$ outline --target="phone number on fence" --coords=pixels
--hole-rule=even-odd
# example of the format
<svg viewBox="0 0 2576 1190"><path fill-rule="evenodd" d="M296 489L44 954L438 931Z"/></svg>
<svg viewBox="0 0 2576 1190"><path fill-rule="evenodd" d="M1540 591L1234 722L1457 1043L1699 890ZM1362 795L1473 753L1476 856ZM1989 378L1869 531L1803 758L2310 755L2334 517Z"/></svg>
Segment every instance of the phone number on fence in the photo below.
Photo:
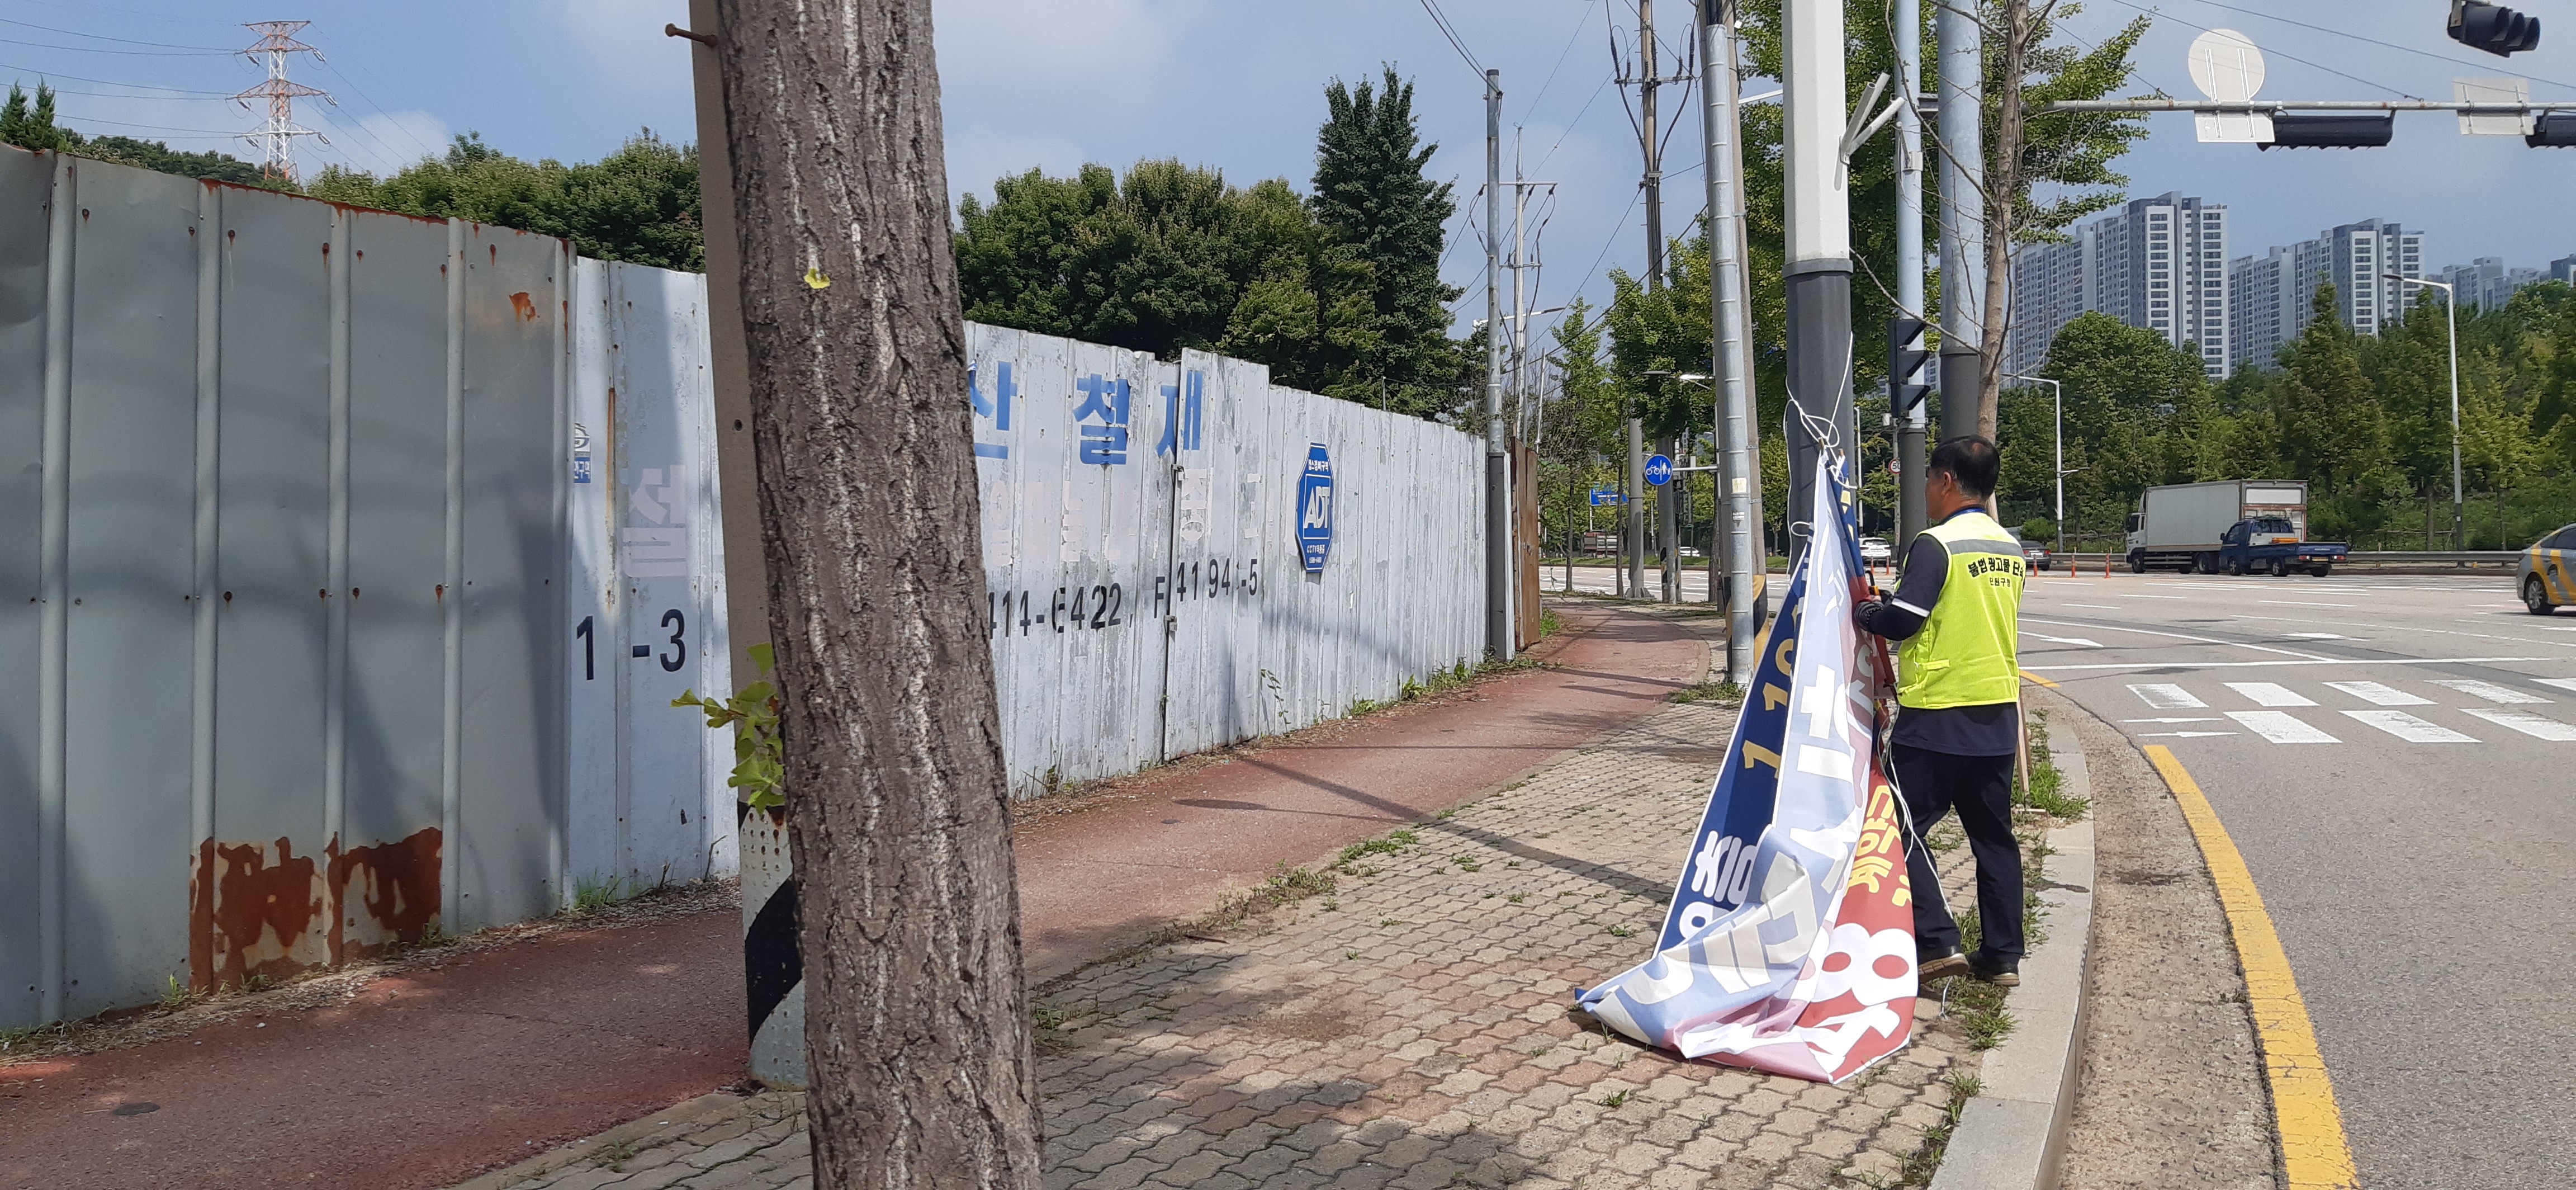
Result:
<svg viewBox="0 0 2576 1190"><path fill-rule="evenodd" d="M1122 582L1071 584L1054 588L1051 594L1040 590L988 591L988 632L990 636L1032 635L1038 632L1097 631L1127 625L1142 608L1132 609ZM1152 578L1151 612L1158 617L1171 614L1178 605L1208 600L1257 598L1260 592L1259 560L1218 557L1176 564L1169 573Z"/></svg>

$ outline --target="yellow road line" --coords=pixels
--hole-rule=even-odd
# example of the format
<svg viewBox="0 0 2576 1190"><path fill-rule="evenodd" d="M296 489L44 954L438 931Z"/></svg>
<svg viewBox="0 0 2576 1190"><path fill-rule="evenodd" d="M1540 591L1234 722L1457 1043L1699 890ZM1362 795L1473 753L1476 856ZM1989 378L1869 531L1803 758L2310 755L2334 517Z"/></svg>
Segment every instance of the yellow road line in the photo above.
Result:
<svg viewBox="0 0 2576 1190"><path fill-rule="evenodd" d="M2019 674L2022 678L2045 688L2053 689L2058 688L2059 683L2032 673L2026 670L2021 670Z"/></svg>
<svg viewBox="0 0 2576 1190"><path fill-rule="evenodd" d="M2142 749L2175 796L2206 860L2231 928L2247 982L2249 1003L2264 1053L2288 1185L2293 1190L2350 1190L2358 1186L2357 1173L2329 1076L2317 1046L2312 1024L2276 931L2243 858L2199 786L2167 747L2151 744Z"/></svg>

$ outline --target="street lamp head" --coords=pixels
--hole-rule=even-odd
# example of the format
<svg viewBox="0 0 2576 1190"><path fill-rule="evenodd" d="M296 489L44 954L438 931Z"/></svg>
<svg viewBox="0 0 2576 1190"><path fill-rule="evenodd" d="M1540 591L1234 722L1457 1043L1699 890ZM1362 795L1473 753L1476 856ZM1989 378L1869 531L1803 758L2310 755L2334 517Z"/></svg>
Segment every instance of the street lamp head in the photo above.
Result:
<svg viewBox="0 0 2576 1190"><path fill-rule="evenodd" d="M1683 382L1704 382L1713 379L1710 375L1698 373L1680 373L1673 378Z"/></svg>

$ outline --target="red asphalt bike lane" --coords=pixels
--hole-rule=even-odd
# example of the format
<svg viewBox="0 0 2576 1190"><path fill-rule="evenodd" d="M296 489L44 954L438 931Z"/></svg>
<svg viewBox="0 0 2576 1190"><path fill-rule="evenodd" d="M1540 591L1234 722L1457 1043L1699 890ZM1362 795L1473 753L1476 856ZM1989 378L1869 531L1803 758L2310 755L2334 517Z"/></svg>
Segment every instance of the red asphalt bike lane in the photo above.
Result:
<svg viewBox="0 0 2576 1190"><path fill-rule="evenodd" d="M444 1186L741 1080L746 1052L738 915L727 911L622 927L560 932L376 979L343 1006L245 1017L139 1047L0 1067L0 1188L348 1186L390 1190ZM1211 907L1221 893L1471 798L1637 717L1706 672L1707 647L1686 625L1601 605L1561 608L1569 631L1537 653L1550 667L1481 684L1470 697L1396 711L1126 786L1131 800L1023 825L1016 841L1023 931L1032 983L1067 972Z"/></svg>

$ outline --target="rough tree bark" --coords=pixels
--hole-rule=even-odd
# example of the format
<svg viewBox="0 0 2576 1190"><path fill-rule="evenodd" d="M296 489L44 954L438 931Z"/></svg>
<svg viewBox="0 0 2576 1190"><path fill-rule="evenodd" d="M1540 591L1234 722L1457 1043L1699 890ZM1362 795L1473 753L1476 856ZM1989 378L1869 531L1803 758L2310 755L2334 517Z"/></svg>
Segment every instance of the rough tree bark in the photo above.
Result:
<svg viewBox="0 0 2576 1190"><path fill-rule="evenodd" d="M733 176L770 622L784 704L785 784L800 903L815 1183L832 1187L1038 1187L1040 1142L1005 778L983 612L983 577L962 320L951 250L930 0L726 0L718 38Z"/></svg>
<svg viewBox="0 0 2576 1190"><path fill-rule="evenodd" d="M2021 171L2026 122L2023 100L2029 43L2035 23L2029 0L2002 0L2001 9L2000 93L1997 100L1997 133L1985 177L1987 202L1986 283L1981 340L1978 433L1991 441L1998 433L2000 388L2009 313L2011 242L2023 190Z"/></svg>

